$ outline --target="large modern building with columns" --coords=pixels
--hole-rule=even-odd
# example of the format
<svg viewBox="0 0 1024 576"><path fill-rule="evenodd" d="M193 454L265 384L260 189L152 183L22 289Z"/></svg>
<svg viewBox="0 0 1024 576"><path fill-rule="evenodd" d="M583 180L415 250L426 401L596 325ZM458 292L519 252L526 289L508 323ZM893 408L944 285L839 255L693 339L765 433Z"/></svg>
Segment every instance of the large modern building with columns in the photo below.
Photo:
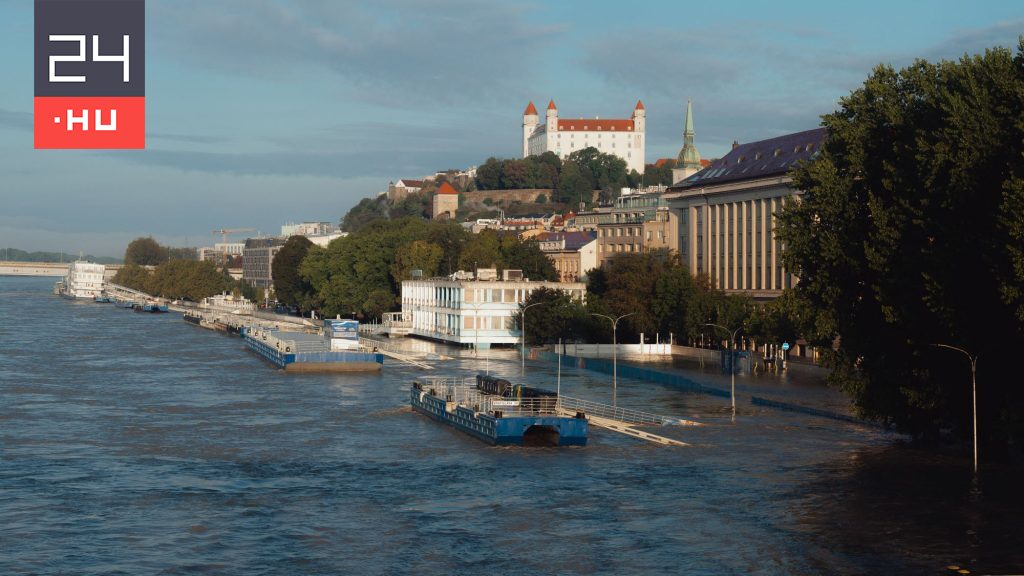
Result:
<svg viewBox="0 0 1024 576"><path fill-rule="evenodd" d="M706 168L678 182L667 190L665 198L680 215L680 255L693 273L707 275L715 287L731 292L744 292L758 298L773 298L797 283L797 277L783 266L781 255L785 248L775 235L776 224L774 216L788 203L794 201L802 192L793 188L789 172L798 162L809 159L818 153L827 135L826 129L821 128L735 146L729 153Z"/></svg>

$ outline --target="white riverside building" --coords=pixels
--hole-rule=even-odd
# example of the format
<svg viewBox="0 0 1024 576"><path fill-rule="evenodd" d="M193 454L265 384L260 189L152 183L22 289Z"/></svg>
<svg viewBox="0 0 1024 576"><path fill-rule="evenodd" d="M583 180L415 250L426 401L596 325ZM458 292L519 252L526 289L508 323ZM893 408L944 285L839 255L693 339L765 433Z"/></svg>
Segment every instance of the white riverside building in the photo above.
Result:
<svg viewBox="0 0 1024 576"><path fill-rule="evenodd" d="M63 295L70 298L86 298L90 299L102 295L104 285L105 265L81 261L77 261L69 264L68 273L64 280Z"/></svg>
<svg viewBox="0 0 1024 576"><path fill-rule="evenodd" d="M473 345L485 350L493 345L510 345L520 343L520 331L513 328L513 318L531 292L543 287L568 292L573 298L583 300L587 286L583 283L566 283L512 279L506 270L505 280L464 280L445 277L402 282L402 314L411 318L411 335L462 345ZM540 314L543 307L536 307L526 314L528 325L532 314Z"/></svg>

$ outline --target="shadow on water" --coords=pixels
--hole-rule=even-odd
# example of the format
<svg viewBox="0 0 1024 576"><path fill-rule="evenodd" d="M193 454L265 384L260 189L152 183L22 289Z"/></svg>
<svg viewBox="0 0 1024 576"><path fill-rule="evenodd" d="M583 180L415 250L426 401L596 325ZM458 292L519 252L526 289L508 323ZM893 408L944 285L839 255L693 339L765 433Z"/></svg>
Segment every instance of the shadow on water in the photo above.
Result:
<svg viewBox="0 0 1024 576"><path fill-rule="evenodd" d="M889 571L893 573L956 573L950 566L985 574L1024 574L1024 547L1021 540L1024 514L1024 501L1021 496L1021 469L1004 467L984 469L975 483L969 460L942 454L936 454L908 444L895 444L889 446L865 448L851 453L846 459L825 465L817 479L801 488L804 502L795 516L793 529L821 540L821 545L851 559L853 563L874 573Z"/></svg>

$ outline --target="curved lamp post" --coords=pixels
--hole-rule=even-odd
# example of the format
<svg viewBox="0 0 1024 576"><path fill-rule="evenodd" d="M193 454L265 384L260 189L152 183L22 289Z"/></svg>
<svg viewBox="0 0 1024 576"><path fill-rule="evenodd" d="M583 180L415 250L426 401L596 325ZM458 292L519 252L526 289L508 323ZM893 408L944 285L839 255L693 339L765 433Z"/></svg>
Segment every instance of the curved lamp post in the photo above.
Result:
<svg viewBox="0 0 1024 576"><path fill-rule="evenodd" d="M525 348L526 326L526 311L531 307L547 304L547 302L538 302L524 307L522 310L522 341L521 345L522 363L521 373L525 375Z"/></svg>
<svg viewBox="0 0 1024 576"><path fill-rule="evenodd" d="M731 401L733 416L735 417L736 408L735 395L735 368L734 363L735 359L734 355L735 341L736 334L742 329L742 325L731 331L727 328L721 325L712 323L704 323L705 326L715 327L723 330L727 333L731 333L730 338L730 361L731 383Z"/></svg>
<svg viewBox="0 0 1024 576"><path fill-rule="evenodd" d="M978 471L978 443L976 385L976 363L979 355L972 356L969 352L961 348L944 344L931 344L931 346L953 350L964 354L969 360L971 365L972 385L973 440L973 454L974 474L977 475Z"/></svg>
<svg viewBox="0 0 1024 576"><path fill-rule="evenodd" d="M613 331L613 408L617 406L617 325L618 321L624 318L635 314L635 312L613 318L604 314L591 313L591 315L601 317L607 319L612 323Z"/></svg>

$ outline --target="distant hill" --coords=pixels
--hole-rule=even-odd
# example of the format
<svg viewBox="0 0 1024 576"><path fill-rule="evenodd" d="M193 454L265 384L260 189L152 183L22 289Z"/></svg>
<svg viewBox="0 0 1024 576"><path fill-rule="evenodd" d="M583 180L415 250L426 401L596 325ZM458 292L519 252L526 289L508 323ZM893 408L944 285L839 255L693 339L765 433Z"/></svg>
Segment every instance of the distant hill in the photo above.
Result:
<svg viewBox="0 0 1024 576"><path fill-rule="evenodd" d="M4 248L0 250L0 259L8 261L25 262L71 262L79 259L77 255L73 254L56 252L29 252L14 248ZM99 257L91 255L85 255L81 259L97 263L106 264L121 264L123 261L121 259L109 257Z"/></svg>

